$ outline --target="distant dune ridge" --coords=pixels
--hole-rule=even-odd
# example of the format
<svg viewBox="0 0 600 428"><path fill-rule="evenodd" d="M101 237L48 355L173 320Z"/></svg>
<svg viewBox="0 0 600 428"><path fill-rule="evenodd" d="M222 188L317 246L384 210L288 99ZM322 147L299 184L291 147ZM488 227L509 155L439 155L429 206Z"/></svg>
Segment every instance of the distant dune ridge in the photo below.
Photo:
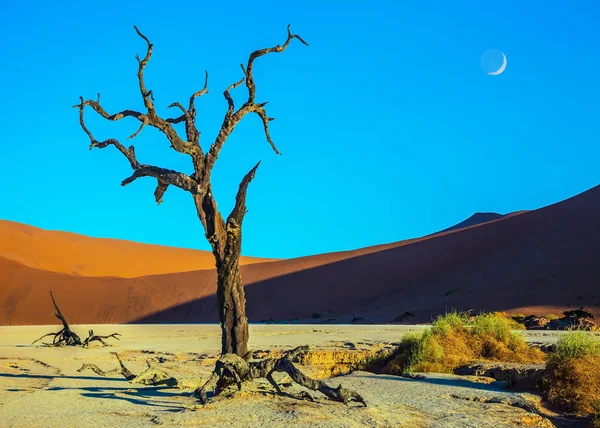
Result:
<svg viewBox="0 0 600 428"><path fill-rule="evenodd" d="M247 313L251 322L298 319L312 321L348 322L355 317L365 322L418 322L430 320L433 315L453 309L499 310L525 314L536 313L545 315L583 306L600 316L600 190L598 186L572 198L541 209L502 215L490 213L478 214L442 232L415 239L350 251L284 260L245 258L242 273L246 285ZM48 292L50 287L69 323L187 322L216 322L216 277L211 253L107 239L90 238L65 232L51 232L12 222L0 221L0 324L56 324Z"/></svg>
<svg viewBox="0 0 600 428"><path fill-rule="evenodd" d="M524 211L517 212L506 214L501 214L490 212L480 213L476 213L467 219L455 225L443 230L437 233L450 231L478 225L489 222L499 220L503 218L523 213Z"/></svg>

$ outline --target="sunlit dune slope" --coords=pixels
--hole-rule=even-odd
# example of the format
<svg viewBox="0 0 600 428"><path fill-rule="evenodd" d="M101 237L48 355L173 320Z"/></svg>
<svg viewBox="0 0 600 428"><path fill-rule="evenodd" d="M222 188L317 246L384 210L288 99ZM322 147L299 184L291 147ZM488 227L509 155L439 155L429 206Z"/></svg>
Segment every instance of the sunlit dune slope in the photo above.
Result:
<svg viewBox="0 0 600 428"><path fill-rule="evenodd" d="M182 272L214 268L214 258L210 252L146 244L114 239L93 238L68 232L44 230L24 224L0 220L0 257L18 262L27 266L42 270L80 276L114 276L126 278L165 273ZM242 264L269 261L265 259L242 257ZM203 238L199 233L199 240Z"/></svg>

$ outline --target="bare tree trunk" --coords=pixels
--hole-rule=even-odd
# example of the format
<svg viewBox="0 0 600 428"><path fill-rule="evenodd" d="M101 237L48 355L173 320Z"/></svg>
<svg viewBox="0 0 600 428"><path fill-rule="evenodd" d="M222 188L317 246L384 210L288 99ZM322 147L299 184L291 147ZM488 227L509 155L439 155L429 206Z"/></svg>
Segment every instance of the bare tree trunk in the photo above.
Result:
<svg viewBox="0 0 600 428"><path fill-rule="evenodd" d="M239 186L234 207L225 222L218 209L212 193L212 186L208 185L206 195L196 195L194 199L198 216L205 230L205 236L211 245L217 271L217 300L219 319L222 331L222 355L235 354L243 358L248 350L248 343L249 335L248 322L245 312L245 293L240 271L240 260L242 244L242 223L247 210L245 203L248 185L253 180L260 161L243 177Z"/></svg>
<svg viewBox="0 0 600 428"><path fill-rule="evenodd" d="M245 293L240 271L241 242L242 238L241 225L246 211L245 200L247 186L252 179L258 164L243 178L236 200L236 204L230 216L225 222L218 210L212 194L212 189L209 185L207 194L200 197L194 197L198 215L205 229L207 239L212 247L217 273L217 298L218 314L222 332L222 354L235 354L242 357L247 353L249 335L248 322L245 312Z"/></svg>
<svg viewBox="0 0 600 428"><path fill-rule="evenodd" d="M239 269L239 264L237 261L234 265L229 267L223 266L218 271L218 276L217 297L222 334L222 354L235 354L239 356L244 356L247 352L247 347L249 335L248 326L248 321L245 312L245 297L244 288Z"/></svg>

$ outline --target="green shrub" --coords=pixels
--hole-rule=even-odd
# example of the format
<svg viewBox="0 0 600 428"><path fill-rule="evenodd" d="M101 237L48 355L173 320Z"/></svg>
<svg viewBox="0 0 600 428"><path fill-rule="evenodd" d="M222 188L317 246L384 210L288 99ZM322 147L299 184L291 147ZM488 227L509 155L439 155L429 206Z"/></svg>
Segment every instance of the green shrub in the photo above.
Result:
<svg viewBox="0 0 600 428"><path fill-rule="evenodd" d="M473 325L473 332L478 335L486 335L492 337L498 341L508 345L512 349L523 344L525 340L520 336L512 332L513 329L519 329L523 326L513 320L497 314L490 313L477 316Z"/></svg>
<svg viewBox="0 0 600 428"><path fill-rule="evenodd" d="M398 350L388 363L384 372L394 374L406 372L434 372L451 373L456 367L480 360L490 360L508 362L536 363L544 361L545 357L541 350L528 347L522 336L512 331L512 325L513 321L504 316L496 314L486 314L477 316L471 324L468 315L455 312L450 312L435 319L430 330L426 330L421 334L409 334L404 336Z"/></svg>
<svg viewBox="0 0 600 428"><path fill-rule="evenodd" d="M433 321L431 330L433 334L440 335L444 336L451 333L456 329L461 329L466 327L469 322L469 318L466 314L458 312L453 311L439 316Z"/></svg>
<svg viewBox="0 0 600 428"><path fill-rule="evenodd" d="M557 343L556 351L554 353L554 357L563 357L576 358L584 356L600 356L600 340L592 334L581 331L575 331L561 337Z"/></svg>
<svg viewBox="0 0 600 428"><path fill-rule="evenodd" d="M560 407L563 411L572 412L580 415L591 416L597 419L597 414L600 409L598 406L600 402L600 340L591 334L580 331L576 331L563 336L559 339L556 350L551 356L546 366L546 371L543 381L543 386L549 402Z"/></svg>

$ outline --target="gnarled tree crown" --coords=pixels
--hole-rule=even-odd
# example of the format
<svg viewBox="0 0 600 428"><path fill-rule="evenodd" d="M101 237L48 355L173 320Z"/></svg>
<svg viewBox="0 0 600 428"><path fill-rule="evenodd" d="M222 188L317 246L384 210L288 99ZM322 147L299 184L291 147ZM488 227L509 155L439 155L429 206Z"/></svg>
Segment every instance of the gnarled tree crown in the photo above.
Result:
<svg viewBox="0 0 600 428"><path fill-rule="evenodd" d="M205 73L204 87L191 95L187 107L178 102L173 103L168 107L179 109L180 115L170 118L162 118L157 114L152 90L148 90L144 78L144 71L153 53L153 43L134 26L137 33L147 44L147 51L143 59L137 56L139 89L146 111L124 110L110 115L101 105L99 93L97 100L85 100L80 96L81 102L73 107L79 109L80 125L90 139L90 149L95 147L102 148L112 145L118 149L130 163L133 173L122 182L123 187L141 177L152 177L158 180L154 196L157 203L161 204L164 193L171 186L178 187L192 194L198 216L204 228L206 238L211 246L217 272L217 303L222 332L222 354L234 353L241 356L246 354L249 330L245 310L245 294L239 266L242 237L242 222L247 210L245 204L247 188L255 175L259 162L244 176L239 186L234 207L226 220L220 213L212 193L211 172L223 146L239 122L249 113L255 113L262 121L266 139L276 153L280 154L270 136L269 123L274 119L267 115L265 108L266 102L260 103L255 102L256 88L253 73L255 59L267 54L284 52L294 38L307 45L300 36L292 34L288 25L285 44L257 50L251 53L246 65L241 64L243 78L227 87L223 93L228 106L220 129L214 141L206 153L201 149L200 134L195 123L196 116L195 99L208 93L208 72ZM189 174L139 162L133 146L126 147L114 138L98 141L87 127L84 120L84 110L87 105L107 120L116 121L126 117L131 117L139 121L140 127L127 139L133 139L148 125L158 129L169 141L174 151L191 156L194 172ZM235 104L230 92L245 82L249 98L238 108ZM174 124L185 123L186 137L182 138L174 129Z"/></svg>
<svg viewBox="0 0 600 428"><path fill-rule="evenodd" d="M80 125L90 139L90 149L95 147L102 148L113 145L126 157L134 173L120 183L124 186L141 177L153 177L158 181L154 194L156 202L160 204L164 194L170 185L178 187L201 198L210 193L210 182L211 172L223 146L239 122L249 113L255 113L262 121L266 138L276 154L280 154L271 138L269 130L269 122L275 119L268 116L265 109L267 102L255 103L256 88L253 73L254 61L259 57L273 52L278 53L285 51L292 40L297 39L304 44L309 46L300 36L292 34L288 24L287 31L287 38L284 44L257 50L251 53L246 65L240 64L244 77L226 88L223 94L228 106L220 131L208 151L204 153L200 144L200 134L195 123L196 116L195 99L208 93L208 72L205 72L204 87L191 95L186 107L178 102L174 102L167 107L180 109L181 115L170 118L162 118L156 112L153 91L147 89L144 79L144 71L152 55L153 45L147 37L134 25L135 32L147 43L147 50L144 58L136 57L138 64L137 74L140 92L146 111L142 112L128 109L112 114L108 113L101 105L99 93L96 100L80 98L81 102L73 107L79 109ZM133 139L148 125L158 129L169 141L173 149L180 153L189 155L192 160L194 172L189 174L138 162L133 144L126 147L113 137L99 142L87 127L84 120L84 110L87 105L107 120L117 121L129 116L139 121L140 127L127 139ZM243 211L246 188L254 176L258 164L243 178L236 200L236 204L229 218L238 218ZM248 97L242 106L237 109L229 92L244 83L248 92ZM186 135L183 139L172 126L181 122L185 124Z"/></svg>

